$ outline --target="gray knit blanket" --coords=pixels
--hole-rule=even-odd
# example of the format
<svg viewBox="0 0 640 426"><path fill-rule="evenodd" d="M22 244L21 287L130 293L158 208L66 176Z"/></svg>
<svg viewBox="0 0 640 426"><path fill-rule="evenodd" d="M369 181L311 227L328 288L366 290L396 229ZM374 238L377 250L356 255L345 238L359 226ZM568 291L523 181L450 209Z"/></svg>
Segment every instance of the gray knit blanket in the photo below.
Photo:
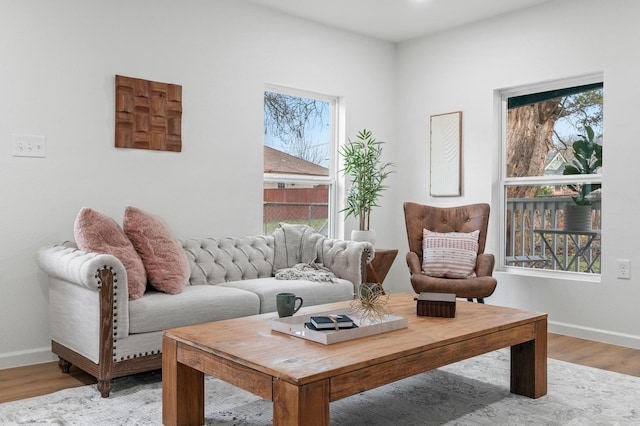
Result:
<svg viewBox="0 0 640 426"><path fill-rule="evenodd" d="M284 268L277 271L274 277L279 280L304 280L318 282L323 282L336 283L337 281L334 273L324 266L316 263L309 264L301 263L289 268Z"/></svg>

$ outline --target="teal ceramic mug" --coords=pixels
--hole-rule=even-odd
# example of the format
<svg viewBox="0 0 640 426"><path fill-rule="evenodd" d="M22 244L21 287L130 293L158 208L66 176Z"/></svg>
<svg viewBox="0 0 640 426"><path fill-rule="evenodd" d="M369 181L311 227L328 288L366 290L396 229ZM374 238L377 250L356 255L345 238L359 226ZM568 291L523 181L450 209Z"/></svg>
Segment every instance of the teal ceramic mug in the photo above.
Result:
<svg viewBox="0 0 640 426"><path fill-rule="evenodd" d="M303 303L303 299L301 297L297 297L294 293L278 293L276 296L276 306L279 317L284 317L291 316L297 312L301 308ZM299 301L299 304L296 303Z"/></svg>

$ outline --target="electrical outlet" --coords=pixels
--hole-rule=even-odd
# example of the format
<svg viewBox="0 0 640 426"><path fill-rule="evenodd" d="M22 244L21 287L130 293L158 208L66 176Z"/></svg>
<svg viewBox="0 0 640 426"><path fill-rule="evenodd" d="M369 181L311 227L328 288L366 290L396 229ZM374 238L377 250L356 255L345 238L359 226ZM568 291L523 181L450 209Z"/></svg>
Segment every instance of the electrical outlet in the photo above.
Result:
<svg viewBox="0 0 640 426"><path fill-rule="evenodd" d="M46 157L46 137L37 135L22 135L12 134L12 156L29 157Z"/></svg>
<svg viewBox="0 0 640 426"><path fill-rule="evenodd" d="M630 273L630 260L622 259L616 259L618 271L617 276L617 278L622 279L629 279L631 278Z"/></svg>

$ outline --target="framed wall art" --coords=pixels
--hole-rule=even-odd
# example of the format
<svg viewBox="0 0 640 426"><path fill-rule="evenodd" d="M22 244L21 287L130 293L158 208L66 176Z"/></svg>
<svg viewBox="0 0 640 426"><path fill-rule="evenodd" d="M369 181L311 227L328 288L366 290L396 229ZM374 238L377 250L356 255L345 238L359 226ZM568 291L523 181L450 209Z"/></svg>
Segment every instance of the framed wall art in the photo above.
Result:
<svg viewBox="0 0 640 426"><path fill-rule="evenodd" d="M430 116L430 195L438 197L457 196L461 196L461 144L462 122L462 111L448 113L435 115Z"/></svg>

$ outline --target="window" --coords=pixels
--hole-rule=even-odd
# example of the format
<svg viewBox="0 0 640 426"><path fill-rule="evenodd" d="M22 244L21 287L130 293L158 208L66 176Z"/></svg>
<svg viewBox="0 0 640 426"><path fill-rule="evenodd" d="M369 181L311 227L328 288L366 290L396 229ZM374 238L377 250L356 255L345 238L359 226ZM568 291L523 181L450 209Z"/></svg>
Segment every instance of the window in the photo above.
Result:
<svg viewBox="0 0 640 426"><path fill-rule="evenodd" d="M502 222L501 239L504 250L501 260L503 267L558 271L565 273L600 274L603 130L602 121L604 88L601 75L530 88L515 89L502 92L503 118Z"/></svg>
<svg viewBox="0 0 640 426"><path fill-rule="evenodd" d="M263 229L265 234L271 233L280 222L307 224L327 236L333 235L335 172L334 146L336 123L336 98L274 86L269 86L264 93L264 172Z"/></svg>

